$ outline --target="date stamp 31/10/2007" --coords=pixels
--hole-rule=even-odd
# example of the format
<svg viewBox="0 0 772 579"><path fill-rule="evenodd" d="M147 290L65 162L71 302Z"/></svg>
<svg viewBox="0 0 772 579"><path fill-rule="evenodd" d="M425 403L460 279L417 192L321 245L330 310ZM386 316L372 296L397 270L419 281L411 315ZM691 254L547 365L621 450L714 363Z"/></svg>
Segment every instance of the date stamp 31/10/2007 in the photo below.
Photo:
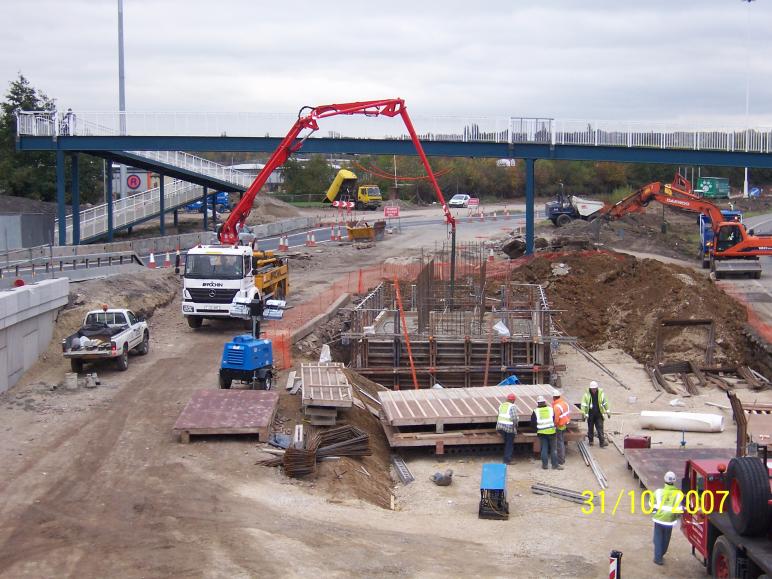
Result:
<svg viewBox="0 0 772 579"><path fill-rule="evenodd" d="M583 514L605 514L616 515L621 507L623 513L628 507L631 514L638 512L649 515L654 512L656 505L656 499L654 493L648 490L641 492L620 490L616 497L607 494L605 490L595 491L584 490L581 494L585 499L581 509ZM686 512L692 515L700 514L705 515L716 513L724 513L728 491L702 492L691 490L686 493L677 490L673 511L679 514Z"/></svg>

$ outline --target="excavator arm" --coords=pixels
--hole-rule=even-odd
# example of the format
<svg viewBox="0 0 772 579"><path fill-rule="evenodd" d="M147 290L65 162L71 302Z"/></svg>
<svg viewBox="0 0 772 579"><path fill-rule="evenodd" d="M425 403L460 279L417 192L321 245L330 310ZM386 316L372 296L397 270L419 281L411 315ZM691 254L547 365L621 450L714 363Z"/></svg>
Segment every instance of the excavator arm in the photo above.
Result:
<svg viewBox="0 0 772 579"><path fill-rule="evenodd" d="M315 107L302 107L299 113L298 119L273 153L264 167L247 190L239 203L233 210L218 232L219 241L224 244L233 244L238 242L238 232L244 225L251 211L254 200L272 172L285 163L290 156L301 148L308 137L319 129L318 120L339 115L351 115L401 117L405 125L434 189L437 198L440 202L447 222L455 232L455 220L446 203L406 109L404 100L400 98L326 105ZM309 132L301 137L304 130Z"/></svg>

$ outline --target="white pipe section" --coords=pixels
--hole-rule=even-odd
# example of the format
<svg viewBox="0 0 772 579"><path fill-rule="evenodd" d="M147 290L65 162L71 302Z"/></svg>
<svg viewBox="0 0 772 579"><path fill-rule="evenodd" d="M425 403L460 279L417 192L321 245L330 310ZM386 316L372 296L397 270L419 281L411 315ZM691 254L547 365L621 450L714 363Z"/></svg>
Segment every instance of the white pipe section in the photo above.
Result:
<svg viewBox="0 0 772 579"><path fill-rule="evenodd" d="M722 432L724 428L724 418L720 415L700 413L695 413L660 411L641 411L641 428L646 429L672 430L677 431L704 432Z"/></svg>

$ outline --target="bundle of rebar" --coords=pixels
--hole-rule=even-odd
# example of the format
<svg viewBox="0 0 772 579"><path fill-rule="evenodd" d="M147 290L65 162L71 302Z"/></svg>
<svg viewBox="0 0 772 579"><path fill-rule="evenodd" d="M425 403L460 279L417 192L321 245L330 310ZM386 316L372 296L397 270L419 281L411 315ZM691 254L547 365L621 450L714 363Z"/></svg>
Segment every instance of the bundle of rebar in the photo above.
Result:
<svg viewBox="0 0 772 579"><path fill-rule="evenodd" d="M349 425L318 432L308 440L304 448L288 447L282 456L258 461L258 464L265 466L283 466L286 474L291 477L299 477L313 474L316 470L316 462L321 459L332 456L368 456L373 453L369 445L369 435L360 429Z"/></svg>
<svg viewBox="0 0 772 579"><path fill-rule="evenodd" d="M588 498L580 492L569 489L553 486L542 483L538 483L531 486L532 491L536 494L547 494L563 500L580 504L587 504ZM593 496L590 502L593 504L597 504L597 497Z"/></svg>
<svg viewBox="0 0 772 579"><path fill-rule="evenodd" d="M589 448L584 440L583 440L578 443L579 450L586 465L590 467L598 482L601 488L608 488L608 481L602 469L590 452Z"/></svg>

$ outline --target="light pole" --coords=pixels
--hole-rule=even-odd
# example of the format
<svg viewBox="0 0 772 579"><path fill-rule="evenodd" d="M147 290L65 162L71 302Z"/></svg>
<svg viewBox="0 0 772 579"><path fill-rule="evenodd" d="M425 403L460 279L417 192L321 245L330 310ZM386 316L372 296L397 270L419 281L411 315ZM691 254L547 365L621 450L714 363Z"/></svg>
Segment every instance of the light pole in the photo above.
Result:
<svg viewBox="0 0 772 579"><path fill-rule="evenodd" d="M750 4L755 0L741 0L749 5L746 14L746 80L745 103L746 144L746 151L748 150L750 134L749 117L749 102L750 80ZM743 198L748 198L749 194L748 167L744 167L744 177Z"/></svg>
<svg viewBox="0 0 772 579"><path fill-rule="evenodd" d="M123 0L118 0L118 26L119 60L119 106L120 128L120 134L125 136L126 132L125 103L125 80L124 57L123 20ZM119 197L122 199L126 197L126 166L121 163L119 171L120 176Z"/></svg>

